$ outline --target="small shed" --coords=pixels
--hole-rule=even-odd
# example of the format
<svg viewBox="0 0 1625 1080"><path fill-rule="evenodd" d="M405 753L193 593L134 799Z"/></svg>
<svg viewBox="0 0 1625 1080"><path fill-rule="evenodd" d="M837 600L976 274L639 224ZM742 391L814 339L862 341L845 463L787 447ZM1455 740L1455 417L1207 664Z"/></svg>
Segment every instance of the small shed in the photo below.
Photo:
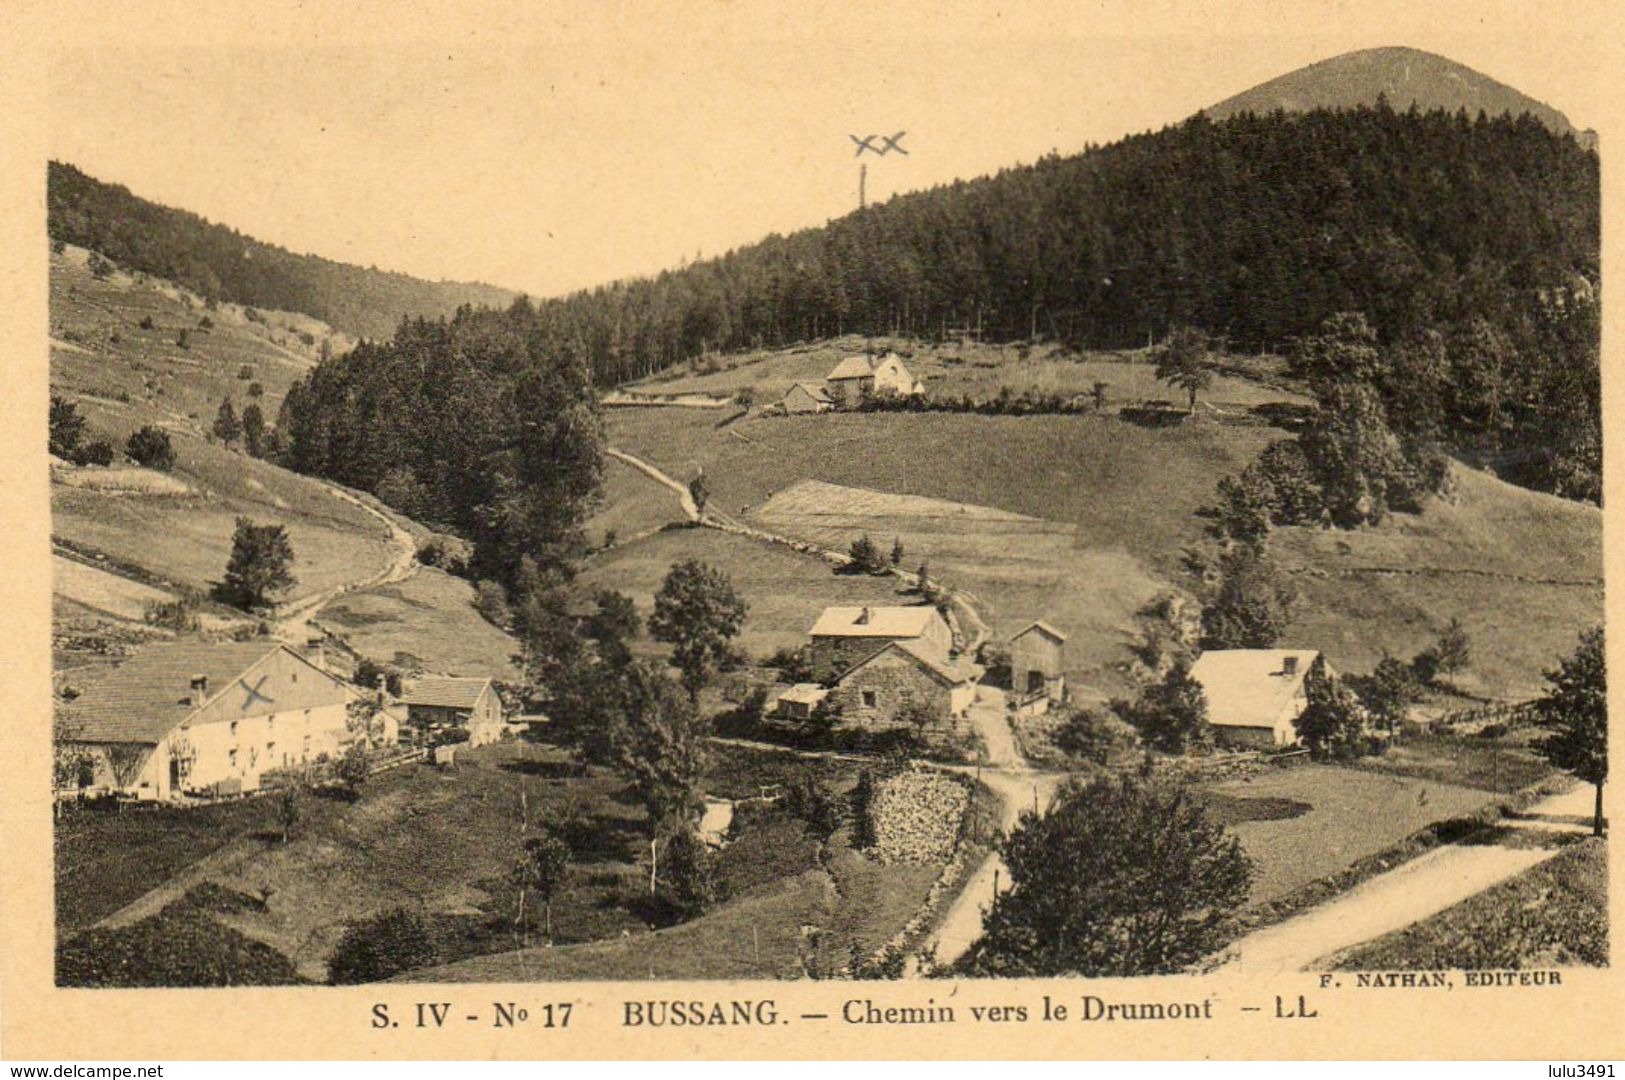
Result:
<svg viewBox="0 0 1625 1080"><path fill-rule="evenodd" d="M1017 701L1024 703L1039 699L1055 702L1062 701L1065 693L1064 667L1065 633L1042 621L1035 621L1010 638L1012 691Z"/></svg>
<svg viewBox="0 0 1625 1080"><path fill-rule="evenodd" d="M783 719L803 721L810 719L813 712L830 691L817 683L798 683L783 692L775 699L775 715Z"/></svg>
<svg viewBox="0 0 1625 1080"><path fill-rule="evenodd" d="M782 398L780 403L785 413L789 415L825 412L831 410L835 403L823 386L814 383L796 382L789 389Z"/></svg>

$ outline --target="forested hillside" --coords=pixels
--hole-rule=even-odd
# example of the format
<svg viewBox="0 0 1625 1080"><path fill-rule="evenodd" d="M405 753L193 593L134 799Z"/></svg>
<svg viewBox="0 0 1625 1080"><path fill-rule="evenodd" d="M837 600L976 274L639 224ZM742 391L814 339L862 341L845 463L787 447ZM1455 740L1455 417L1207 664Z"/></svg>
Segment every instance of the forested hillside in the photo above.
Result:
<svg viewBox="0 0 1625 1080"><path fill-rule="evenodd" d="M308 314L360 337L383 338L391 334L403 318L448 316L463 304L501 306L514 299L515 293L485 285L429 281L295 253L254 239L185 211L163 207L135 196L123 187L98 181L69 164L51 162L48 173L48 226L51 238L99 252L124 267L174 281L212 299Z"/></svg>
<svg viewBox="0 0 1625 1080"><path fill-rule="evenodd" d="M845 333L898 331L930 336L968 325L997 340L1046 335L1092 347L1139 345L1181 323L1192 323L1248 349L1278 349L1340 310L1366 313L1385 341L1481 315L1510 330L1525 319L1541 288L1595 278L1599 264L1598 157L1529 117L1489 118L1375 108L1190 121L1157 133L912 195L648 280L616 284L550 304L545 310L562 331L588 345L600 383L618 382L705 351L771 346Z"/></svg>
<svg viewBox="0 0 1625 1080"><path fill-rule="evenodd" d="M276 424L286 449L281 460L289 467L368 490L414 518L453 529L474 542L473 576L498 580L511 587L536 570L564 569L582 545L581 525L600 480L602 433L586 362L568 350L556 350L533 305L521 299L504 310L462 308L450 320L407 320L389 343L368 343L319 365L286 395Z"/></svg>

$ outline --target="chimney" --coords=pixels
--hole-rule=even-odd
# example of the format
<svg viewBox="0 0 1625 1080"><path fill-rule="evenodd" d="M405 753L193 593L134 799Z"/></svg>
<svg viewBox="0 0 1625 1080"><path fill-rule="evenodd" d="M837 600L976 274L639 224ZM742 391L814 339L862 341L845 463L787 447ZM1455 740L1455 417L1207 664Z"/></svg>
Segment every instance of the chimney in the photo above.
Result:
<svg viewBox="0 0 1625 1080"><path fill-rule="evenodd" d="M185 704L193 706L201 705L207 697L208 685L209 680L207 674L195 674L190 677L189 684L189 693L184 700Z"/></svg>
<svg viewBox="0 0 1625 1080"><path fill-rule="evenodd" d="M1290 677L1296 675L1298 664L1298 658L1295 656L1286 656L1283 661L1283 674Z"/></svg>
<svg viewBox="0 0 1625 1080"><path fill-rule="evenodd" d="M870 607L864 606L861 610L856 622L857 625L868 625L871 621L872 613Z"/></svg>
<svg viewBox="0 0 1625 1080"><path fill-rule="evenodd" d="M309 636L307 640L304 651L305 657L318 668L327 671L325 640L322 636Z"/></svg>

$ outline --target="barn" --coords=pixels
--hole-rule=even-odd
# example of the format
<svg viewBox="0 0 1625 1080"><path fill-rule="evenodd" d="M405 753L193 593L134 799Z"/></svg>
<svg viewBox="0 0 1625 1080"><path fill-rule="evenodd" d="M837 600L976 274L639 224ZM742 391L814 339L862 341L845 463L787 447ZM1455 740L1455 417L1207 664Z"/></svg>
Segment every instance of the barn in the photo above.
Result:
<svg viewBox="0 0 1625 1080"><path fill-rule="evenodd" d="M1042 701L1052 703L1062 701L1065 695L1064 654L1066 635L1043 621L1035 621L1010 638L1011 688L1018 705Z"/></svg>
<svg viewBox="0 0 1625 1080"><path fill-rule="evenodd" d="M423 737L440 730L465 729L471 746L482 746L500 739L504 729L504 712L501 700L491 678L427 676L411 680L403 688L401 703L406 707L408 723Z"/></svg>

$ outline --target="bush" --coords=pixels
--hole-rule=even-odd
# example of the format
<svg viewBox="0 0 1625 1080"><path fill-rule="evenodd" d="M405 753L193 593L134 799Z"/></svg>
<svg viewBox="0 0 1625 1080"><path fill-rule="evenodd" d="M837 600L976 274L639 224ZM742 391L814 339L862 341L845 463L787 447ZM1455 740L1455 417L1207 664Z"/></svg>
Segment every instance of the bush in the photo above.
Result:
<svg viewBox="0 0 1625 1080"><path fill-rule="evenodd" d="M139 323L139 327L144 330L153 330L155 325L153 318L149 315L142 317Z"/></svg>
<svg viewBox="0 0 1625 1080"><path fill-rule="evenodd" d="M784 681L792 683L804 683L812 680L813 674L807 649L803 647L783 647L771 655L765 662L766 666L777 671Z"/></svg>
<svg viewBox="0 0 1625 1080"><path fill-rule="evenodd" d="M328 962L328 982L337 985L348 985L385 980L400 972L435 963L436 956L427 928L419 916L403 908L397 908L348 926Z"/></svg>
<svg viewBox="0 0 1625 1080"><path fill-rule="evenodd" d="M80 445L86 424L75 403L65 398L53 394L50 399L49 410L49 453L63 459L72 460Z"/></svg>
<svg viewBox="0 0 1625 1080"><path fill-rule="evenodd" d="M169 435L161 429L147 424L131 435L126 446L126 453L135 463L165 472L174 466L175 456Z"/></svg>
<svg viewBox="0 0 1625 1080"><path fill-rule="evenodd" d="M402 678L399 671L385 666L363 657L356 666L353 680L357 685L369 688L382 688L392 695L399 696L402 690Z"/></svg>
<svg viewBox="0 0 1625 1080"><path fill-rule="evenodd" d="M171 601L152 602L146 605L144 612L144 620L147 624L160 627L181 633L196 631L199 626L199 620L191 602L184 598Z"/></svg>
<svg viewBox="0 0 1625 1080"><path fill-rule="evenodd" d="M211 317L204 315L199 319L198 328L205 331L212 330L214 323Z"/></svg>
<svg viewBox="0 0 1625 1080"><path fill-rule="evenodd" d="M487 621L500 628L505 628L511 623L511 615L505 590L499 583L491 580L483 580L477 583L474 606Z"/></svg>
<svg viewBox="0 0 1625 1080"><path fill-rule="evenodd" d="M704 840L694 831L685 829L673 835L667 843L661 860L660 877L664 885L662 897L673 912L681 919L691 919L703 913L722 898L712 855Z"/></svg>
<svg viewBox="0 0 1625 1080"><path fill-rule="evenodd" d="M111 444L105 440L98 440L81 446L72 456L71 460L77 465L109 466L113 463L116 453Z"/></svg>
<svg viewBox="0 0 1625 1080"><path fill-rule="evenodd" d="M791 784L784 796L783 805L787 813L803 822L810 833L821 839L827 839L841 826L844 816L841 802L827 781L815 775L806 775Z"/></svg>
<svg viewBox="0 0 1625 1080"><path fill-rule="evenodd" d="M886 556L866 534L852 542L849 551L850 562L849 569L853 572L875 574L884 574L890 565Z"/></svg>
<svg viewBox="0 0 1625 1080"><path fill-rule="evenodd" d="M246 364L242 364L239 368L236 376L238 380L245 381L251 380L255 374L252 365Z"/></svg>

